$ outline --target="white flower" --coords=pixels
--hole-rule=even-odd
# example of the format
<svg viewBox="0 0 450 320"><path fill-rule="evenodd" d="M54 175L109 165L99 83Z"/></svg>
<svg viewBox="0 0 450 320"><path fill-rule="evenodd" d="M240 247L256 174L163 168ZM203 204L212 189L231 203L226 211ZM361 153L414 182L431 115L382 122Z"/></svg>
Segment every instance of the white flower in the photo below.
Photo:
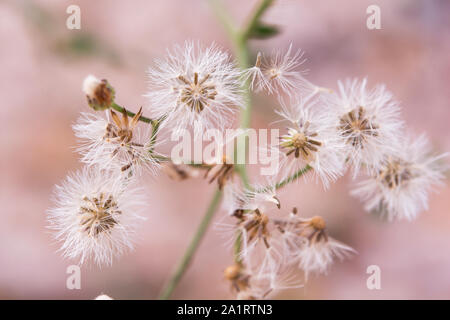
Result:
<svg viewBox="0 0 450 320"><path fill-rule="evenodd" d="M322 217L317 216L307 219L298 217L296 208L289 218L275 221L275 223L282 234L281 241L286 252L285 255L298 262L298 267L304 271L306 281L311 272L322 273L326 273L328 269L333 262L337 258L341 260L350 254L355 252L352 248L332 238L327 235L325 222Z"/></svg>
<svg viewBox="0 0 450 320"><path fill-rule="evenodd" d="M283 92L289 95L295 94L302 87L308 86L308 82L302 77L302 72L298 70L299 66L305 62L303 58L303 52L300 50L293 52L292 43L284 54L282 50L274 50L271 56L267 59L259 53L254 67L245 70L244 75L246 79L250 79L250 84L252 89L256 86L256 91L265 90L270 94Z"/></svg>
<svg viewBox="0 0 450 320"><path fill-rule="evenodd" d="M103 169L119 170L126 173L140 173L143 166L154 172L159 165L155 158L154 143L151 138L150 126L146 124L146 128L141 128L138 123L138 119L143 114L141 110L130 120L125 110L120 117L116 112L110 110L111 121L94 114L83 113L76 123L73 127L75 134L80 139L80 145L77 149L81 155L81 161L89 165L96 165Z"/></svg>
<svg viewBox="0 0 450 320"><path fill-rule="evenodd" d="M347 146L347 150L346 154L349 164L353 166L353 171L355 176L363 165L371 171L375 168L382 162L386 155L395 151L396 142L399 137L403 123L399 118L399 107L397 102L393 98L391 93L386 90L384 85L378 85L371 90L367 89L367 78L361 81L355 80L348 80L344 83L338 81L339 91L339 95L334 93L329 101L333 110L337 112L337 117L339 122L338 126L341 134L345 139Z"/></svg>
<svg viewBox="0 0 450 320"><path fill-rule="evenodd" d="M441 185L444 177L443 173L445 166L439 162L449 154L436 155L432 155L430 151L430 144L425 135L415 137L405 137L398 146L395 154L388 157L386 161L379 166L375 175L366 179L358 184L358 188L353 191L353 195L361 197L366 202L365 207L367 211L377 211L386 216L390 221L396 219L400 220L404 219L409 220L413 220L420 212L428 209L428 200L429 194L434 185Z"/></svg>
<svg viewBox="0 0 450 320"><path fill-rule="evenodd" d="M80 265L90 258L99 265L105 264L110 265L114 256L120 255L126 250L132 248L132 238L136 222L140 219L138 212L143 209L144 202L139 189L126 184L122 179L118 179L112 172L103 170L93 167L86 167L81 171L69 175L61 185L55 187L55 207L48 211L48 219L50 223L50 228L55 231L55 238L62 243L61 251L65 257L72 259L79 259Z"/></svg>
<svg viewBox="0 0 450 320"><path fill-rule="evenodd" d="M343 174L344 160L343 156L345 145L344 141L338 133L336 119L333 114L325 110L321 112L313 108L316 100L309 101L297 99L292 101L289 105L282 103L282 110L278 113L284 120L288 122L288 132L280 137L280 149L282 157L280 166L287 177L291 176L308 166L312 168L312 173L321 180L326 188L329 186L330 181L334 181ZM303 175L307 177L308 173Z"/></svg>
<svg viewBox="0 0 450 320"><path fill-rule="evenodd" d="M203 48L199 45L187 41L183 47L177 46L168 55L165 60L156 60L156 67L149 69L148 73L150 89L146 95L150 101L150 110L155 118L167 117L162 125L168 126L174 130L181 130L191 127L198 120L206 130L210 128L222 129L228 124L235 107L242 107L243 103L241 95L241 73L230 60L229 54L222 51L214 44L207 48Z"/></svg>

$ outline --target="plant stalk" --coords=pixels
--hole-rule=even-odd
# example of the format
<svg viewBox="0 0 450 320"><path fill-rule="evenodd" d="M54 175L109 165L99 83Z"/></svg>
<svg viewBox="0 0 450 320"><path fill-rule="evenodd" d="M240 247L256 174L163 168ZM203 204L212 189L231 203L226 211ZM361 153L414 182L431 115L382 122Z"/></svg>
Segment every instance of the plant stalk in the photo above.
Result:
<svg viewBox="0 0 450 320"><path fill-rule="evenodd" d="M261 0L257 7L250 16L247 26L240 31L237 32L230 17L227 13L220 0L209 0L212 7L219 20L223 25L233 44L239 67L243 70L249 67L249 58L248 39L253 29L257 24L264 11L269 7L273 0ZM194 255L203 236L206 231L213 216L219 204L222 194L221 190L217 190L212 199L207 211L198 228L188 248L172 276L160 295L159 299L168 299L181 279ZM241 128L248 128L250 124L252 104L248 83L243 83L243 96L245 103L245 108L241 115L241 120L240 122ZM237 164L236 168L245 186L250 186L245 164ZM240 142L237 147L241 152L247 148L245 139L238 139ZM237 235L238 242L235 243L235 252L239 253L241 245L241 236ZM235 260L239 262L238 254L235 254ZM151 119L147 120L153 123Z"/></svg>
<svg viewBox="0 0 450 320"><path fill-rule="evenodd" d="M169 298L178 284L188 267L209 225L213 217L215 212L216 212L222 196L222 192L220 190L216 190L210 203L208 208L197 229L194 236L191 241L184 255L180 261L169 281L164 288L162 292L159 297L160 300L165 300Z"/></svg>
<svg viewBox="0 0 450 320"><path fill-rule="evenodd" d="M111 108L121 113L123 113L125 109L126 111L128 116L132 118L133 117L135 116L135 113L131 112L132 111L127 110L114 102L113 103L111 106ZM149 118L142 116L139 119L140 121L151 124L153 126L157 125L159 121L157 120L153 120Z"/></svg>

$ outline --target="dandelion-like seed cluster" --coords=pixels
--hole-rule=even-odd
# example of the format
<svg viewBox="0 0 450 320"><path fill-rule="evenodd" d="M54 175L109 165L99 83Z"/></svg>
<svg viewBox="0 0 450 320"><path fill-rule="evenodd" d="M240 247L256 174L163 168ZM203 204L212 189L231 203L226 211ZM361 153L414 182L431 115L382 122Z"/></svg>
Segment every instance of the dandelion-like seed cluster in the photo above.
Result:
<svg viewBox="0 0 450 320"><path fill-rule="evenodd" d="M312 216L300 207L286 208L279 190L290 183L294 189L299 181L321 183L325 189L348 171L357 182L351 194L362 199L366 210L393 220L411 220L427 209L429 193L444 180L445 154L434 154L426 135L415 136L407 133L401 117L399 104L382 83L371 87L367 79L350 79L337 82L338 91L317 86L306 80L300 68L304 61L303 52L294 50L292 43L286 50L277 50L270 57L258 52L254 66L244 70L238 69L229 54L215 45L205 47L194 41L172 49L148 71L149 90L145 95L149 104L135 113L115 103L116 91L108 82L89 75L84 81L83 88L89 106L100 114L83 112L73 128L79 143L77 149L85 168L68 176L56 189L53 208L48 211L48 218L64 257L110 265L114 258L132 247L136 224L146 203L139 186L146 172L154 174L160 169L176 181L199 177L215 184L224 197L222 206L225 213L216 226L233 250L234 259L223 273L237 299L261 299L281 289L303 287L312 274L326 274L333 263L355 255L353 248L333 238L333 225L328 225L323 216ZM234 156L219 152L200 163L180 163L156 151L165 141L161 139L160 131L179 133L194 128L196 138L212 127L221 131L231 126L235 111L245 106L242 92L246 90L274 95L277 101L274 109L277 119L273 123L280 131L279 139L268 148L276 154L279 164L271 176L266 177L264 184L249 184L241 166L236 164ZM241 133L237 133L217 145L221 150L230 146Z"/></svg>
<svg viewBox="0 0 450 320"><path fill-rule="evenodd" d="M295 206L290 212L283 208L275 187L264 188L254 186L247 190L240 192L235 189L228 189L225 203L229 218L234 220L234 223L224 222L218 223L217 227L226 237L239 238L242 244L236 254L238 262L228 268L239 269L239 277L230 277L228 273L230 269L225 269L225 278L231 281L233 290L240 296L257 297L261 298L277 290L291 288L301 287L311 273L326 274L332 263L336 260L342 260L355 252L352 248L330 237L324 219L319 216L309 217L302 217ZM245 275L245 282L242 282L242 275ZM303 273L303 280L299 275Z"/></svg>
<svg viewBox="0 0 450 320"><path fill-rule="evenodd" d="M63 243L61 249L65 257L79 260L81 264L90 259L101 265L111 265L114 256L118 256L128 249L132 248L132 241L136 223L141 219L140 214L144 207L145 202L141 192L138 187L128 185L115 177L112 172L93 167L84 167L81 171L70 174L62 184L56 187L56 207L49 210L50 229L55 230L55 238Z"/></svg>
<svg viewBox="0 0 450 320"><path fill-rule="evenodd" d="M169 51L165 59L155 61L155 67L149 69L148 74L150 90L146 95L149 99L151 115L156 118L166 117L165 124L170 126L175 131L190 128L198 121L205 129L212 128L224 129L231 119L230 117L236 109L244 106L241 91L240 72L236 67L229 54L221 50L215 45L205 48L194 42L186 42L184 46L175 46L173 50Z"/></svg>

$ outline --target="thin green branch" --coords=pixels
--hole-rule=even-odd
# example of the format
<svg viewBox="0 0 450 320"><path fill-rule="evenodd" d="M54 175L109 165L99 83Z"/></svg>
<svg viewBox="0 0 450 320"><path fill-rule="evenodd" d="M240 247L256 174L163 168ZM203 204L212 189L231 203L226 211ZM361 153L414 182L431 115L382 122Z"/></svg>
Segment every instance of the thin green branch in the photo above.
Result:
<svg viewBox="0 0 450 320"><path fill-rule="evenodd" d="M237 35L237 31L231 18L222 2L219 0L209 0L211 7L219 21L223 26L229 37L231 39L235 38Z"/></svg>
<svg viewBox="0 0 450 320"><path fill-rule="evenodd" d="M160 121L152 121L152 131L150 139L150 153L153 153L157 137L159 130L160 125L162 121L163 120L158 120Z"/></svg>
<svg viewBox="0 0 450 320"><path fill-rule="evenodd" d="M306 166L295 173L291 176L283 180L275 185L275 189L277 189L277 190L294 181L313 168L307 164Z"/></svg>
<svg viewBox="0 0 450 320"><path fill-rule="evenodd" d="M158 299L164 300L169 299L171 295L181 279L188 267L203 237L219 205L222 196L222 192L217 189L203 218L194 235L189 246L174 272L169 281L164 288Z"/></svg>
<svg viewBox="0 0 450 320"><path fill-rule="evenodd" d="M244 129L249 128L251 120L252 104L252 99L251 94L249 88L249 79L242 85L243 98L245 103L244 110L241 112L240 127ZM236 53L240 69L243 70L249 67L249 60L248 47L246 41L242 42L238 40L234 42ZM249 187L249 181L246 166L246 164L237 164L236 167L237 171L239 174L245 187ZM239 151L244 153L246 155L247 148L247 144L246 139L238 139L238 143L237 147Z"/></svg>
<svg viewBox="0 0 450 320"><path fill-rule="evenodd" d="M128 110L127 110L114 102L111 106L111 108L121 113L123 113L124 110L126 110L128 116L130 117L134 117L135 115L136 114L132 112ZM153 126L157 124L160 121L156 120L153 120L149 118L142 116L138 119L143 122L152 124Z"/></svg>
<svg viewBox="0 0 450 320"><path fill-rule="evenodd" d="M305 166L305 167L299 170L292 175L285 179L279 182L274 186L270 185L264 187L256 190L256 192L263 192L271 190L274 188L277 190L296 180L303 175L312 169L312 167L308 165Z"/></svg>
<svg viewBox="0 0 450 320"><path fill-rule="evenodd" d="M246 27L242 30L241 35L242 41L246 41L250 38L249 37L254 29L258 24L260 21L260 19L263 14L274 1L275 0L261 0L256 6L250 18L247 23Z"/></svg>
<svg viewBox="0 0 450 320"><path fill-rule="evenodd" d="M253 29L258 23L260 18L266 9L272 4L273 0L261 0L251 15L248 20L247 26L240 31L236 32L234 29L227 26L229 21L231 21L224 9L220 0L210 0L214 10L219 19L223 24L228 33L233 45L240 70L246 70L249 66L249 54L248 39ZM240 125L241 128L246 129L251 125L252 101L251 93L249 89L249 79L242 86L243 96L245 107L241 114ZM246 165L244 164L236 164L236 171L240 176L244 186L249 189L250 185ZM238 234L234 244L234 258L236 263L241 263L240 259L241 241L242 235ZM238 139L238 143L237 147L239 151L247 153L247 146L246 139Z"/></svg>
<svg viewBox="0 0 450 320"><path fill-rule="evenodd" d="M263 13L274 0L262 0L251 16L246 28L239 32L234 28L232 20L226 11L220 0L208 0L219 20L223 25L231 40L234 46L239 66L243 70L249 67L249 51L247 41L249 36ZM193 257L203 236L206 231L215 212L220 202L222 194L220 190L217 190L212 199L207 211L200 224L188 248L172 276L160 295L160 299L168 299L181 279ZM246 107L241 116L241 128L248 128L250 124L251 110L251 95L248 87L248 83L245 83L242 88ZM245 165L238 165L237 170L241 177L244 184L248 186L249 184ZM239 263L239 256L241 241L239 240L235 245L235 252L238 252L235 258ZM241 143L238 147L242 151L246 151L246 144L245 139L240 139ZM242 238L239 234L237 239ZM151 119L147 120L153 124Z"/></svg>

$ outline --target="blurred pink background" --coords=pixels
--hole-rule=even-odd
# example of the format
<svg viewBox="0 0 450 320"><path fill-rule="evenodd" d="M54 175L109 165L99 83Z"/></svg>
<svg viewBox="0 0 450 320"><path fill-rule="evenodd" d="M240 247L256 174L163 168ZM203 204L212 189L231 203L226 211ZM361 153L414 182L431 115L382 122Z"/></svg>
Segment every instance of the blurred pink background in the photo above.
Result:
<svg viewBox="0 0 450 320"><path fill-rule="evenodd" d="M163 175L154 180L147 176L146 191L151 208L140 230L136 250L116 260L112 267L87 266L82 268L82 290L66 290L66 267L76 262L63 260L46 226L46 209L51 205L50 197L54 184L60 182L68 172L81 167L73 148L76 144L71 128L80 111L88 111L81 85L83 78L90 73L109 79L117 91L117 102L135 111L145 103L146 80L145 71L155 58L163 55L166 47L186 39L198 39L207 44L213 41L228 49L231 45L206 0L174 1L161 0L109 1L11 1L0 1L0 87L2 124L0 138L1 155L0 283L0 299L30 298L91 299L102 293L125 299L154 299L186 247L208 203L213 188L201 179L176 182ZM352 0L337 2L329 0L279 0L263 20L281 26L282 34L269 40L251 42L253 51L287 46L291 41L306 52L308 80L335 89L337 79L369 76L369 85L384 82L401 103L408 127L415 133L427 132L438 152L450 150L450 106L450 2L442 0L425 1L407 0L388 1ZM304 288L282 292L273 298L300 299L450 299L450 189L448 185L430 197L430 209L413 222L385 223L365 213L360 202L349 195L351 180L347 175L325 193L320 185L300 183L285 189L282 198L288 207L296 205L306 216L323 215L327 220L331 234L356 249L359 254L332 267L328 276L313 276ZM218 233L210 228L191 266L172 297L179 299L232 298L222 273L233 257ZM254 98L254 126L263 127L274 120L273 101L261 95ZM241 23L256 1L224 1L238 23ZM366 29L366 8L371 4L380 5L382 30ZM77 4L81 9L81 30L68 30L65 25L67 6ZM381 290L368 290L366 268L373 263L381 267Z"/></svg>

